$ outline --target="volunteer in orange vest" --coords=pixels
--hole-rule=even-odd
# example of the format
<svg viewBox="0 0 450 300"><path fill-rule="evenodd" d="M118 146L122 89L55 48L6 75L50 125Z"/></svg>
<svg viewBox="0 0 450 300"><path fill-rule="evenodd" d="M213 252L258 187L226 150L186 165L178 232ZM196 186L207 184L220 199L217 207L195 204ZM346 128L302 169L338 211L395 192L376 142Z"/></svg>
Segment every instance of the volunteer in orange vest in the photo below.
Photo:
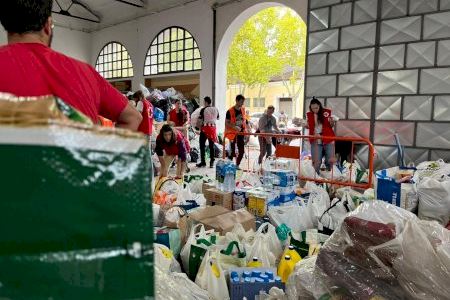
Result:
<svg viewBox="0 0 450 300"><path fill-rule="evenodd" d="M236 149L236 144L238 149L238 155L236 159L236 164L238 168L244 155L245 149L245 143L246 137L242 135L236 135L237 132L247 132L248 122L246 118L246 114L244 105L245 97L242 95L236 95L236 104L227 111L226 116L225 128L226 130L225 138L229 139L231 143L231 149L229 158L232 160L235 155Z"/></svg>
<svg viewBox="0 0 450 300"><path fill-rule="evenodd" d="M323 107L321 102L313 96L309 106L310 110L307 114L307 127L309 130L309 135L314 136L334 137L335 135L333 128L335 124L331 110ZM335 153L334 140L310 139L312 160L316 171L319 175L324 151L325 153L325 165L328 171L330 171L332 163L336 160L334 159Z"/></svg>
<svg viewBox="0 0 450 300"><path fill-rule="evenodd" d="M136 109L140 112L142 116L142 120L138 128L138 131L142 132L144 134L149 137L152 133L153 121L153 108L151 103L146 99L145 98L143 92L139 90L133 94L133 99L136 103Z"/></svg>

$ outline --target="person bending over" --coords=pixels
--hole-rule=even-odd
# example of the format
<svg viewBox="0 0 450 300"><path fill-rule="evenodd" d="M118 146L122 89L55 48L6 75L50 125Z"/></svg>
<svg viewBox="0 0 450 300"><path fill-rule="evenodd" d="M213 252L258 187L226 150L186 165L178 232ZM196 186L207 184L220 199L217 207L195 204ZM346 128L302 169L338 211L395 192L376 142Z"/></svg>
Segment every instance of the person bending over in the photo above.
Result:
<svg viewBox="0 0 450 300"><path fill-rule="evenodd" d="M181 132L175 129L169 124L162 125L162 127L158 136L156 140L156 147L155 151L159 159L161 166L161 177L168 177L168 171L173 161L178 157L177 164L176 176L180 178L184 175L186 164L187 155L189 152L189 147L186 139L181 133Z"/></svg>

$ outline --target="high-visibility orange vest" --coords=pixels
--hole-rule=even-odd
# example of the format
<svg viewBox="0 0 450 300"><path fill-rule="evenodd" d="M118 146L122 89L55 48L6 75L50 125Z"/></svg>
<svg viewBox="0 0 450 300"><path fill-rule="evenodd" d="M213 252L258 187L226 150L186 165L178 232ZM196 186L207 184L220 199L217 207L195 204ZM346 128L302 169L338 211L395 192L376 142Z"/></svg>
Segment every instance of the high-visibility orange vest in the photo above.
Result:
<svg viewBox="0 0 450 300"><path fill-rule="evenodd" d="M232 107L227 111L230 113L230 124L231 122L232 126L224 126L226 127L226 131L225 138L227 138L230 140L234 140L236 136L236 132L238 132L234 127L236 123L236 118L235 109L236 108ZM245 132L246 130L246 116L245 109L242 105L241 110L243 124L243 128Z"/></svg>

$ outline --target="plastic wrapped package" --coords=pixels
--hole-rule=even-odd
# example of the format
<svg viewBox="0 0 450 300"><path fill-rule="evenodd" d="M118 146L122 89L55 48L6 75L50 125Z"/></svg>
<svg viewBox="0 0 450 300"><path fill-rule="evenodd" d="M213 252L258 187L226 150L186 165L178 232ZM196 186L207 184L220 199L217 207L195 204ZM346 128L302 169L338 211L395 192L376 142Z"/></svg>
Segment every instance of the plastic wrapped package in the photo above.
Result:
<svg viewBox="0 0 450 300"><path fill-rule="evenodd" d="M316 262L317 256L312 256L303 259L298 263L296 265L294 271L290 276L286 285L286 293L289 300L298 300L296 299L309 300L318 299L328 291L327 286L323 283L322 279L316 271Z"/></svg>
<svg viewBox="0 0 450 300"><path fill-rule="evenodd" d="M13 105L17 114L10 113L2 105L0 121L0 129L0 153L2 169L7 176L2 176L2 200L0 204L0 295L5 298L16 299L61 299L66 298L89 299L108 299L143 298L153 296L153 252L144 250L152 247L153 240L152 221L152 206L150 200L150 164L148 144L142 135L118 129L102 128L76 122L61 111L54 97L49 98L8 100L7 107ZM15 120L7 119L6 115L16 115Z"/></svg>
<svg viewBox="0 0 450 300"><path fill-rule="evenodd" d="M160 244L155 243L154 246L154 250L155 268L158 268L165 273L168 274L172 272L181 272L181 267L179 263L175 258L173 253L167 246Z"/></svg>
<svg viewBox="0 0 450 300"><path fill-rule="evenodd" d="M380 201L367 201L346 217L344 221L322 248L317 259L316 268L328 288L335 287L342 289L349 299L449 299L450 291L449 278L450 266L449 246L450 232L434 222L420 221L414 214L393 205Z"/></svg>

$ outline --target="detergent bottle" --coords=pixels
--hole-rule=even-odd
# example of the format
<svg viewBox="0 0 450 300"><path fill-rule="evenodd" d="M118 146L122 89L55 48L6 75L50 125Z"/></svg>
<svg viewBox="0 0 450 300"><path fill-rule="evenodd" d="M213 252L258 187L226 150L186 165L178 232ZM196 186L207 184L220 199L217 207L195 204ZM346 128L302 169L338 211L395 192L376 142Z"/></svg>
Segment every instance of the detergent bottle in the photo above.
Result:
<svg viewBox="0 0 450 300"><path fill-rule="evenodd" d="M247 267L258 268L262 267L263 266L261 261L257 258L259 257L253 257L252 261L250 261L247 265Z"/></svg>
<svg viewBox="0 0 450 300"><path fill-rule="evenodd" d="M284 256L288 255L290 256L292 261L296 264L302 259L298 252L295 250L294 246L290 245L289 245L288 249L287 247L283 255Z"/></svg>
<svg viewBox="0 0 450 300"><path fill-rule="evenodd" d="M289 255L285 255L283 259L280 261L277 272L278 272L278 276L281 277L281 281L284 283L286 283L288 279L290 274L293 272L295 265L295 263L294 263Z"/></svg>

